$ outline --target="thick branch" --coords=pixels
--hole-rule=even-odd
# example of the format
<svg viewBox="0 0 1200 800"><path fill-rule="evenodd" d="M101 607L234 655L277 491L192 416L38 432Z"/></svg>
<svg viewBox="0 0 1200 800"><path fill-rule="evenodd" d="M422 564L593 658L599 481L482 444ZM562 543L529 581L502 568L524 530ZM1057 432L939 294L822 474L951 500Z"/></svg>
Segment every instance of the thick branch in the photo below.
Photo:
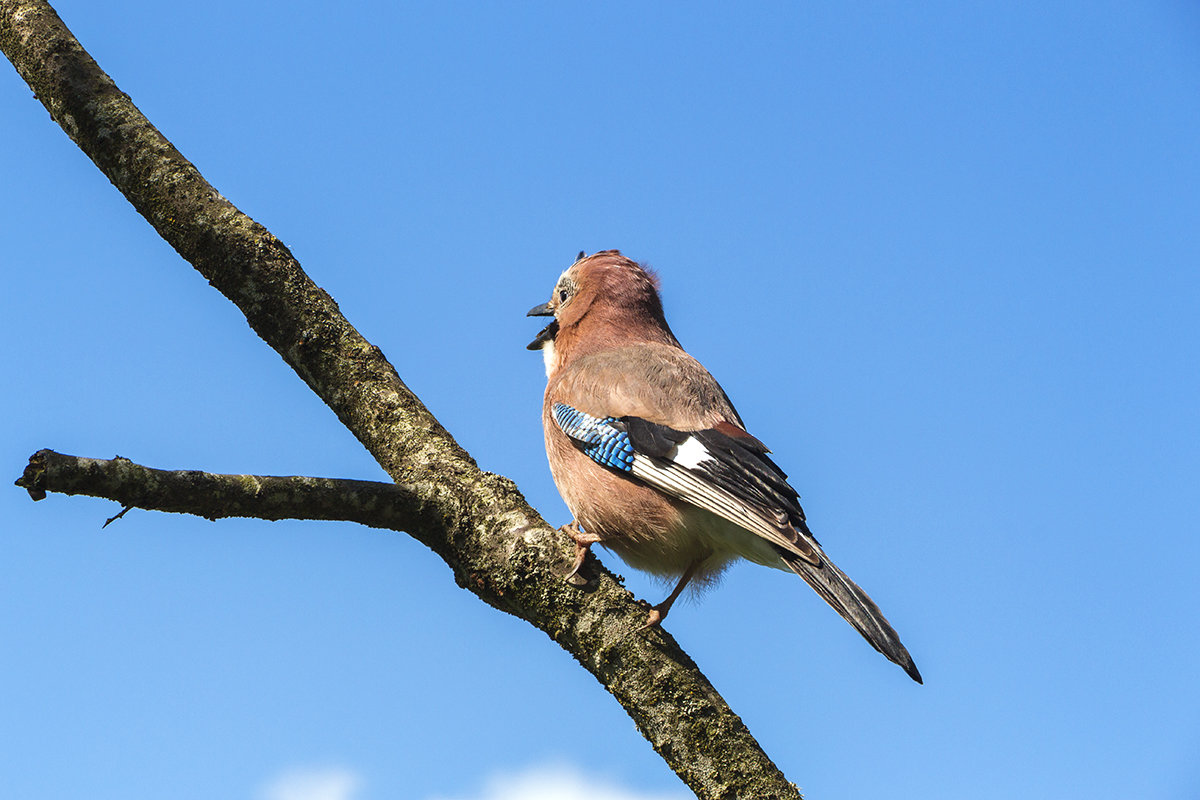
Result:
<svg viewBox="0 0 1200 800"><path fill-rule="evenodd" d="M407 388L387 360L342 317L332 299L308 278L283 244L221 196L145 118L82 48L47 3L37 0L0 0L0 46L55 120L171 246L244 313L250 325L330 407L392 477L409 488L427 512L409 528L447 562L459 583L490 603L541 628L592 672L625 708L647 739L699 798L799 797L722 699L667 633L627 636L646 613L607 571L588 566L589 592L569 587L559 577L570 559L564 540L545 524L508 479L482 471Z"/></svg>

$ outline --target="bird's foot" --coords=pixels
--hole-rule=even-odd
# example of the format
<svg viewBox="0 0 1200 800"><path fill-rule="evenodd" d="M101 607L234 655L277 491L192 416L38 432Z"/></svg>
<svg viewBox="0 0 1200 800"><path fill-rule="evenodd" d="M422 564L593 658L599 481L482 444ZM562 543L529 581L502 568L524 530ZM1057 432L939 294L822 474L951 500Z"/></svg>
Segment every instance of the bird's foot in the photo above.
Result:
<svg viewBox="0 0 1200 800"><path fill-rule="evenodd" d="M666 617L673 604L689 583L704 562L705 558L700 558L688 566L670 595L663 601L651 608L646 622L638 631L644 631L651 628L660 627L662 622Z"/></svg>
<svg viewBox="0 0 1200 800"><path fill-rule="evenodd" d="M599 536L581 531L576 520L562 526L558 529L565 533L574 541L576 549L574 561L571 568L564 577L564 581L576 586L583 586L587 581L579 573L593 544L601 541Z"/></svg>
<svg viewBox="0 0 1200 800"><path fill-rule="evenodd" d="M660 605L652 606L648 615L647 620L638 631L645 631L652 628L660 627L663 619L665 619L667 611L669 611L669 605L663 603L658 604ZM665 609L662 607L666 605Z"/></svg>

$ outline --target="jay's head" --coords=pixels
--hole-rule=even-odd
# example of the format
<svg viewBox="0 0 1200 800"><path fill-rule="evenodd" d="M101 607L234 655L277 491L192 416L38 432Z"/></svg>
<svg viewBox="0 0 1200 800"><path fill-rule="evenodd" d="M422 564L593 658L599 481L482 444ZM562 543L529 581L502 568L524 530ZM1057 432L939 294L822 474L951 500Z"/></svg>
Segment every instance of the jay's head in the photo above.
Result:
<svg viewBox="0 0 1200 800"><path fill-rule="evenodd" d="M576 261L557 279L550 301L528 311L528 316L551 316L555 317L527 347L532 350L543 350L549 375L573 356L634 341L654 341L679 346L665 320L656 277L644 267L625 257L618 250L605 250L586 257L582 251Z"/></svg>

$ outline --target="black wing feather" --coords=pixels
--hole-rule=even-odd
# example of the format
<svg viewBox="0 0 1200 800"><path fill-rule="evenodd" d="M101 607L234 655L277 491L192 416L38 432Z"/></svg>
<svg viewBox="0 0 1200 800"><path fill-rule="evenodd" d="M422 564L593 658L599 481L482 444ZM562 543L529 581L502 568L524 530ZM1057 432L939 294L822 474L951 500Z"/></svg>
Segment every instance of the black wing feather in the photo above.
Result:
<svg viewBox="0 0 1200 800"><path fill-rule="evenodd" d="M624 423L625 428L636 451L652 457L666 457L673 448L691 434L653 423L638 417L628 416L620 418L620 422Z"/></svg>
<svg viewBox="0 0 1200 800"><path fill-rule="evenodd" d="M776 526L785 537L794 542L797 531L811 537L796 490L787 483L787 476L768 455L769 449L753 436L732 436L716 429L682 431L635 417L619 418L629 435L631 444L638 453L657 458L669 458L673 449L689 438L695 438L709 455L693 469L697 476L755 508L776 522Z"/></svg>

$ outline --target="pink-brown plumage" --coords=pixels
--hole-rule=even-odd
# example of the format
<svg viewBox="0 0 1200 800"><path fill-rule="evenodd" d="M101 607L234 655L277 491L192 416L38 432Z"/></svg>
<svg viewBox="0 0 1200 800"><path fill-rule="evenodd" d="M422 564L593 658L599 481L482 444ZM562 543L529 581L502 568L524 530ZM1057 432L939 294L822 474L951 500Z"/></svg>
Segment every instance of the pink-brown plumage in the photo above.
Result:
<svg viewBox="0 0 1200 800"><path fill-rule="evenodd" d="M577 543L576 573L591 543L602 543L636 568L679 581L671 595L652 610L648 626L660 622L680 593L693 579L702 582L716 576L737 557L799 574L873 645L920 682L920 676L899 639L873 601L827 558L808 528L796 494L759 441L749 434L719 383L680 346L666 322L654 275L613 249L580 258L560 276L551 301L529 312L556 318L529 347L543 350L548 377L542 412L546 447L554 481L575 519L563 528ZM606 444L628 448L628 461L597 463L606 456L584 450L596 430L603 430ZM566 409L570 421L592 427L565 429L556 414Z"/></svg>

